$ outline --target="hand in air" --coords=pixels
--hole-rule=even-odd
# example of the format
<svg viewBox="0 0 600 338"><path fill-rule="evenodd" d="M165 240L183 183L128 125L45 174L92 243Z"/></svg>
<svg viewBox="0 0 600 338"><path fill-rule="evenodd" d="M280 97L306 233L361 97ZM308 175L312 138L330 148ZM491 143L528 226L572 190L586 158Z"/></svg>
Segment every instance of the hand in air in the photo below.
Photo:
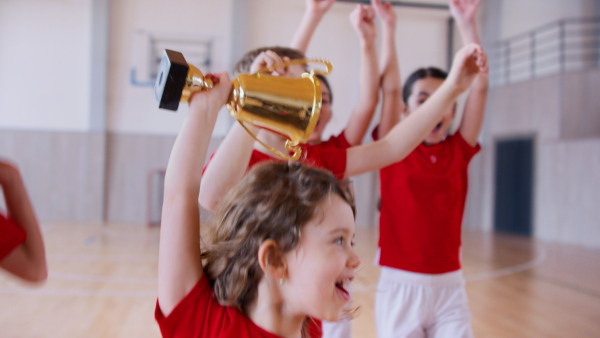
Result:
<svg viewBox="0 0 600 338"><path fill-rule="evenodd" d="M473 81L478 75L487 76L488 70L487 56L480 45L476 44L468 44L459 50L456 54L453 61L452 67L448 76L447 80L454 84L461 92L469 88Z"/></svg>
<svg viewBox="0 0 600 338"><path fill-rule="evenodd" d="M449 3L450 11L453 17L460 23L469 23L474 21L475 15L480 4L482 0L450 0Z"/></svg>
<svg viewBox="0 0 600 338"><path fill-rule="evenodd" d="M271 68L271 67L280 65L280 66L266 73L274 75L284 75L288 72L287 66L283 66L284 62L289 62L289 58L285 57L281 58L278 54L270 50L266 50L268 51L261 52L254 60L250 68L250 73L255 73L261 71L266 68Z"/></svg>
<svg viewBox="0 0 600 338"><path fill-rule="evenodd" d="M386 25L391 27L395 27L396 21L396 13L391 3L387 2L383 3L382 0L372 0L371 3L377 17Z"/></svg>
<svg viewBox="0 0 600 338"><path fill-rule="evenodd" d="M228 74L225 72L214 74L211 73L205 74L205 78L209 79L213 81L213 88L206 90L194 92L190 100L190 111L218 112L223 105L227 102L232 88L232 85Z"/></svg>
<svg viewBox="0 0 600 338"><path fill-rule="evenodd" d="M377 32L374 20L375 16L375 12L372 6L365 5L357 5L350 15L350 20L353 27L358 34L361 40L369 42L375 41L376 36Z"/></svg>

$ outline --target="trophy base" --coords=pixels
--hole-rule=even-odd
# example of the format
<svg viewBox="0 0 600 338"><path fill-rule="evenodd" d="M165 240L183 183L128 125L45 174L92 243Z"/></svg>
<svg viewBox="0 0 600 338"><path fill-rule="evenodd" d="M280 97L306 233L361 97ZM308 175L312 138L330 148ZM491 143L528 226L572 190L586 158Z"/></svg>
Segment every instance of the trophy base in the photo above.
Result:
<svg viewBox="0 0 600 338"><path fill-rule="evenodd" d="M182 53L166 49L162 57L159 70L154 87L154 91L155 97L159 104L159 108L176 111L181 100L182 95L186 82L189 66Z"/></svg>

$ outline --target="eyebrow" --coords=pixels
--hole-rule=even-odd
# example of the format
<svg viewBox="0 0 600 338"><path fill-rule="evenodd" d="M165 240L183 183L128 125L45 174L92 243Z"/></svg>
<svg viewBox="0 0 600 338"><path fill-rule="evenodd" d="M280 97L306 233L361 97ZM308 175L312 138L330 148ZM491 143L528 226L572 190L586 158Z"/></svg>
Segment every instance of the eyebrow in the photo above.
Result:
<svg viewBox="0 0 600 338"><path fill-rule="evenodd" d="M418 96L424 95L425 96L430 96L430 94L426 92L419 92Z"/></svg>
<svg viewBox="0 0 600 338"><path fill-rule="evenodd" d="M337 228L330 231L329 234L342 233L350 233L350 230L346 228L340 228L342 227L338 228Z"/></svg>

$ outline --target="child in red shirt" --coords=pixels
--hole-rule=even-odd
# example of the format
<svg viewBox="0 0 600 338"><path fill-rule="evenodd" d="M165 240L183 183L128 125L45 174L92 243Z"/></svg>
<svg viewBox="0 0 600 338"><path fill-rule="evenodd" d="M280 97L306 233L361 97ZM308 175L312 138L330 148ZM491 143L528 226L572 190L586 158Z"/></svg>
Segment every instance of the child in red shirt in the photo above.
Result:
<svg viewBox="0 0 600 338"><path fill-rule="evenodd" d="M16 166L4 160L0 160L0 183L4 196L8 217L0 213L0 268L26 281L33 282L41 282L47 278L47 268L43 241L38 222L20 173Z"/></svg>
<svg viewBox="0 0 600 338"><path fill-rule="evenodd" d="M472 337L469 309L460 262L461 228L468 183L468 165L471 159L480 149L477 139L482 125L487 92L487 76L483 74L477 77L471 86L458 132L448 136L448 132L456 107L445 110L437 124L418 147L403 160L380 170L381 200L378 262L382 267L376 300L376 323L379 336ZM384 108L397 111L387 116L397 116L396 120L383 121L374 133L375 138L382 137L399 122L401 112L411 115L419 114L418 108L432 97L447 77L446 73L436 68L418 69L407 80L402 94L406 106L385 103L389 100L398 101L399 95L384 90ZM465 43L479 43L474 18L480 0L450 0L450 7ZM384 80L399 85L397 72L384 73Z"/></svg>
<svg viewBox="0 0 600 338"><path fill-rule="evenodd" d="M156 317L164 337L284 337L309 335L309 317L336 321L350 300L346 287L354 277L354 271L361 262L351 246L354 233L354 213L352 197L345 185L328 172L297 163L271 162L256 166L225 198L216 215L212 234L206 238L200 238L198 197L203 161L218 112L228 98L232 86L226 73L217 76L208 74L215 84L211 90L193 94L190 100L190 111L176 140L167 166L159 249L159 275Z"/></svg>

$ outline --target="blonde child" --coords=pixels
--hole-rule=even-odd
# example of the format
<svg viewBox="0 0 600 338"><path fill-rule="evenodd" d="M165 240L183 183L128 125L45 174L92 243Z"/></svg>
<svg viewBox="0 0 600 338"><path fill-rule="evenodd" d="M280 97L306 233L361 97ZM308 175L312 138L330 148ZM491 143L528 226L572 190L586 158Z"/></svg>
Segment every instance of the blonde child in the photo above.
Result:
<svg viewBox="0 0 600 338"><path fill-rule="evenodd" d="M0 213L0 267L4 270L21 279L31 282L38 282L45 281L47 277L47 269L44 245L38 222L36 217L19 170L16 166L6 160L0 160L0 185L2 189L7 210L7 215Z"/></svg>
<svg viewBox="0 0 600 338"><path fill-rule="evenodd" d="M477 139L482 125L487 92L487 74L478 74L471 86L458 131L450 136L448 132L457 106L452 105L440 111L438 118L419 146L403 160L380 170L381 195L380 230L378 261L382 268L376 296L375 314L378 337L473 337L469 310L460 260L461 227L467 190L468 177L467 173L469 161L480 149ZM383 138L416 114L443 88L447 74L436 67L416 70L407 80L403 92L403 98L406 106L397 104L399 94L383 90L383 109L393 110L386 115L397 118L382 122L373 135ZM474 18L480 0L450 0L450 8L465 43L479 43ZM385 72L383 79L384 83L388 82L392 88L399 88L398 72ZM377 0L376 13L384 7ZM398 124L401 112L408 116ZM388 99L395 103L387 104Z"/></svg>

